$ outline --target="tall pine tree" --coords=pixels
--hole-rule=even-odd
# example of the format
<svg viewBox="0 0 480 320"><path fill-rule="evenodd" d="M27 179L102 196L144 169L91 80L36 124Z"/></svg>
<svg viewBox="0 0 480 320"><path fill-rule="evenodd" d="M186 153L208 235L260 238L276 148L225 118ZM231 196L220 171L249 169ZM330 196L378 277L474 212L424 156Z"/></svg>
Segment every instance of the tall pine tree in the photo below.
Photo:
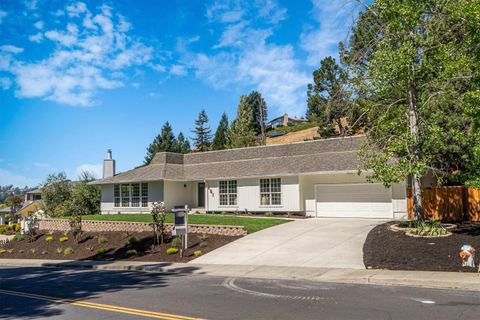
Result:
<svg viewBox="0 0 480 320"><path fill-rule="evenodd" d="M178 135L177 142L177 148L176 152L185 154L191 152L190 144L188 140L188 138L187 140L181 131Z"/></svg>
<svg viewBox="0 0 480 320"><path fill-rule="evenodd" d="M335 128L337 127L340 135L345 135L349 129L345 125L348 121L349 112L351 111L351 94L347 88L348 84L348 77L347 73L341 66L337 64L334 58L329 56L322 60L320 68L313 72L314 84L308 84L307 97L307 103L308 107L307 112L307 118L311 121L315 121L319 123L319 132L322 137L327 137L337 135Z"/></svg>
<svg viewBox="0 0 480 320"><path fill-rule="evenodd" d="M266 142L266 132L267 110L267 106L265 101L259 92L253 90L247 97L247 102L250 106L252 110L254 123L253 125L255 134L260 136L260 144L265 146Z"/></svg>
<svg viewBox="0 0 480 320"><path fill-rule="evenodd" d="M157 135L152 143L148 146L147 151L147 155L145 156L144 163L146 165L150 163L156 153L164 151L173 152L177 152L177 141L173 132L171 126L168 121L163 125L163 126L160 134Z"/></svg>
<svg viewBox="0 0 480 320"><path fill-rule="evenodd" d="M212 149L215 150L222 150L227 148L228 146L228 130L229 124L227 115L224 111L221 118L218 126L216 130L212 144Z"/></svg>
<svg viewBox="0 0 480 320"><path fill-rule="evenodd" d="M246 96L241 96L239 104L237 111L237 115L231 126L229 130L229 146L232 148L237 148L253 146L257 145L257 141L255 133L254 126L253 112L251 106L248 104Z"/></svg>
<svg viewBox="0 0 480 320"><path fill-rule="evenodd" d="M206 124L208 124L208 118L206 113L203 108L199 114L198 118L195 122L195 130L192 132L196 135L192 139L194 142L195 147L195 151L201 152L208 151L211 145L211 132L210 127Z"/></svg>

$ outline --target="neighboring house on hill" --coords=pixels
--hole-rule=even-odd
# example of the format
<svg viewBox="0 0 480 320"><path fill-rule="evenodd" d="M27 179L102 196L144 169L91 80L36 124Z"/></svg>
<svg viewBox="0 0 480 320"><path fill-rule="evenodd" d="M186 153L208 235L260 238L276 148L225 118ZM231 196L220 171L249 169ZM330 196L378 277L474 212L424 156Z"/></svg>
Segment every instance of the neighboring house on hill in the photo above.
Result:
<svg viewBox="0 0 480 320"><path fill-rule="evenodd" d="M42 195L42 190L39 188L37 188L37 189L29 191L25 194L25 203L28 203L37 200L41 200L42 198L41 193Z"/></svg>
<svg viewBox="0 0 480 320"><path fill-rule="evenodd" d="M292 118L287 115L286 113L283 115L273 119L267 123L267 127L270 128L276 128L280 126L285 126L299 124L307 122L307 120L302 118Z"/></svg>
<svg viewBox="0 0 480 320"><path fill-rule="evenodd" d="M386 189L381 183L367 183L365 173L359 176L356 171L360 162L358 155L360 145L365 138L361 136L310 141L283 145L274 145L186 154L163 152L157 153L149 165L118 174L110 166L116 162L111 159L111 152L107 157L103 179L91 183L102 186L101 212L105 214L126 213L148 213L154 201L164 201L168 211L177 205L187 205L191 208L203 208L208 212L236 211L265 212L295 212L304 213L309 216L331 217L399 218L407 215L406 183L400 183Z"/></svg>

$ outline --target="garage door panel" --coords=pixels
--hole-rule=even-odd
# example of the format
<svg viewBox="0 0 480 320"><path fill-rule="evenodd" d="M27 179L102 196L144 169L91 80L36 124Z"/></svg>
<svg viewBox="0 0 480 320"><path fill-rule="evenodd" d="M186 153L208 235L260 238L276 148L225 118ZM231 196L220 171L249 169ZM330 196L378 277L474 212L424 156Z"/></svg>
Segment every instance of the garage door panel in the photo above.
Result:
<svg viewBox="0 0 480 320"><path fill-rule="evenodd" d="M339 217L390 218L393 216L393 210L391 196L391 190L386 188L380 184L351 184L347 185L316 185L317 212L317 216L324 217Z"/></svg>

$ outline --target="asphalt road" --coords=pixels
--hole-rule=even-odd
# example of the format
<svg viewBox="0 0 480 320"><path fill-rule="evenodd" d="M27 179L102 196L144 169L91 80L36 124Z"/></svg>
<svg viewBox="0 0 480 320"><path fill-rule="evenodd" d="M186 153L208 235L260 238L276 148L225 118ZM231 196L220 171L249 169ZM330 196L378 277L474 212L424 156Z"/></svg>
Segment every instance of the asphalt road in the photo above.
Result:
<svg viewBox="0 0 480 320"><path fill-rule="evenodd" d="M181 272L172 274L114 271L95 271L48 268L0 268L0 319L67 319L71 320L110 319L167 319L174 320L219 319L223 320L234 319L349 319L480 319L480 293L457 291L385 286L337 284L299 281L267 280L190 275L191 267L187 267Z"/></svg>

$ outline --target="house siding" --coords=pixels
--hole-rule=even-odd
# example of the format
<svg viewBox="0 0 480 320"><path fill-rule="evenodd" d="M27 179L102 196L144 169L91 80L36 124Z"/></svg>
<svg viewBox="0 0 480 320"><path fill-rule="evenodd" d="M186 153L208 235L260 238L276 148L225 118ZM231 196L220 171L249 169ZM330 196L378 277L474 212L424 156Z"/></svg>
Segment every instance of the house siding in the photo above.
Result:
<svg viewBox="0 0 480 320"><path fill-rule="evenodd" d="M148 195L148 207L114 207L114 184L102 185L101 188L101 213L104 214L131 213L149 213L151 209L153 202L164 201L164 181L157 181L153 182L149 182L148 185L149 192Z"/></svg>
<svg viewBox="0 0 480 320"><path fill-rule="evenodd" d="M260 205L260 178L230 179L233 180L237 180L237 206L219 206L219 180L213 180L207 181L207 203L208 211L243 211L246 209L253 212L266 212L270 211L275 212L296 212L301 211L299 199L299 189L298 176L271 177L273 178L281 178L282 184L282 205L276 206L264 206Z"/></svg>
<svg viewBox="0 0 480 320"><path fill-rule="evenodd" d="M189 208L192 208L196 206L196 198L197 188L196 190L197 183L193 182L164 181L164 196L165 206L167 210L172 210L175 206L184 205L188 205Z"/></svg>

